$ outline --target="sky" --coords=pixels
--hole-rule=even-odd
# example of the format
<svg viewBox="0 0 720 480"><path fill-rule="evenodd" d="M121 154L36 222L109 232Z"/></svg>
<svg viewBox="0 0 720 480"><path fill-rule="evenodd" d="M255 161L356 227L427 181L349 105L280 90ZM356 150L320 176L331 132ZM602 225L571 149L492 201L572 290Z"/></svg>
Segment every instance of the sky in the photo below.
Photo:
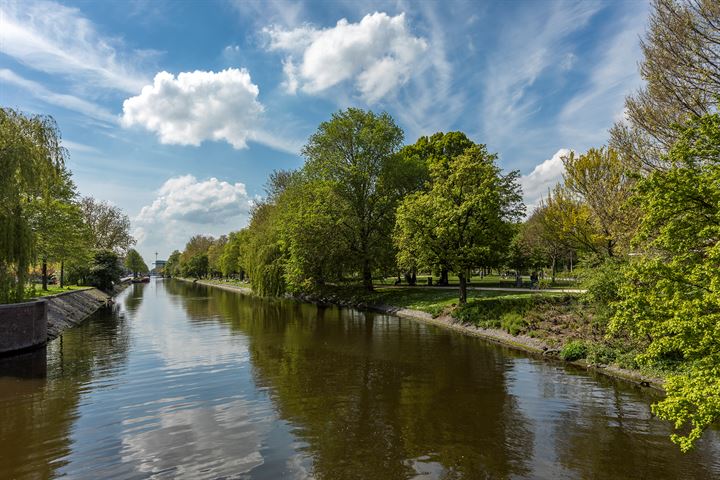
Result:
<svg viewBox="0 0 720 480"><path fill-rule="evenodd" d="M149 264L157 257L163 259L197 233L217 236L246 226L253 203L263 196L266 179L273 170L297 168L304 162L299 152L309 135L336 111L350 107L389 112L404 131L406 144L439 131L461 131L499 155L499 165L506 171L519 169L526 202L531 209L561 177L563 154L606 144L610 125L623 118L624 98L642 85L637 65L642 57L639 42L645 31L650 6L643 0L609 1L372 1L336 0L290 2L286 0L150 1L0 1L0 105L56 118L79 192L121 207L131 219L138 249Z"/></svg>

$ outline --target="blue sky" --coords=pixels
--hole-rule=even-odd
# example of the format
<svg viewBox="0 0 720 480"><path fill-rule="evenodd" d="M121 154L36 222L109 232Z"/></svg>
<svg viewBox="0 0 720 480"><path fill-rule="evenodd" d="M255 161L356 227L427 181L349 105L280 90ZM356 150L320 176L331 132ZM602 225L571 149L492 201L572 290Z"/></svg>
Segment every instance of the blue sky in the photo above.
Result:
<svg viewBox="0 0 720 480"><path fill-rule="evenodd" d="M150 262L156 250L163 259L195 233L220 234L245 226L253 200L262 195L267 175L274 169L299 167L303 162L298 153L306 138L336 110L352 106L390 112L404 131L407 144L436 131L461 130L499 154L502 168L520 170L527 203L532 205L559 179L562 152L602 145L613 122L622 118L624 97L639 86L640 36L644 34L649 8L645 1L581 2L557 1L469 2L341 1L76 1L62 3L0 0L0 105L30 112L51 114L57 120L70 154L69 166L81 193L119 205L130 215L140 251Z"/></svg>

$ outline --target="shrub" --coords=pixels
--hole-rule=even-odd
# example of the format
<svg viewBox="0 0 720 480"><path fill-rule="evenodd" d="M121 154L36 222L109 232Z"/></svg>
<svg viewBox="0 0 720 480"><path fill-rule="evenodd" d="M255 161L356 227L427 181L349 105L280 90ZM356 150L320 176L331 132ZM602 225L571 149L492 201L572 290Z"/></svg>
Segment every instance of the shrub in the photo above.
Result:
<svg viewBox="0 0 720 480"><path fill-rule="evenodd" d="M596 365L607 365L615 361L617 355L617 351L606 345L597 343L593 343L587 346L587 355L586 357L589 364Z"/></svg>
<svg viewBox="0 0 720 480"><path fill-rule="evenodd" d="M512 335L516 335L520 333L526 327L526 323L521 315L515 312L510 312L502 315L500 320L500 324L501 328L505 330Z"/></svg>
<svg viewBox="0 0 720 480"><path fill-rule="evenodd" d="M586 357L587 351L587 347L584 342L580 341L571 341L564 346L560 352L559 356L564 360L568 361L572 361L581 359Z"/></svg>

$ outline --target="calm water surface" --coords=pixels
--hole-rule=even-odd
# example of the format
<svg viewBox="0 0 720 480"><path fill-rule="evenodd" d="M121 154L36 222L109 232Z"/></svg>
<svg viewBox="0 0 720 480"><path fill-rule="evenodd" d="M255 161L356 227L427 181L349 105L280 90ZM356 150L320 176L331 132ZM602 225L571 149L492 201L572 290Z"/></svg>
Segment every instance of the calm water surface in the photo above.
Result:
<svg viewBox="0 0 720 480"><path fill-rule="evenodd" d="M344 309L323 308L287 301L264 301L225 291L173 281L134 285L120 295L116 310L100 312L47 346L46 359L41 351L18 362L0 361L0 478L233 478L264 479L293 478L347 479L458 478L569 478L720 479L720 434L711 430L692 454L682 456L668 440L668 426L650 416L648 393L619 382L537 360L479 340L407 320Z"/></svg>

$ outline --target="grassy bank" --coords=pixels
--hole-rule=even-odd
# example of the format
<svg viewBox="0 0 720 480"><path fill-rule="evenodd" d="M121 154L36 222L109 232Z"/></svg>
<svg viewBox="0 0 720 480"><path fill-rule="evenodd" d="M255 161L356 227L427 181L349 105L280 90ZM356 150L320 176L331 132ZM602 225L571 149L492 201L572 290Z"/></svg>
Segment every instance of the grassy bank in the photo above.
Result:
<svg viewBox="0 0 720 480"><path fill-rule="evenodd" d="M88 286L80 286L72 285L61 287L58 285L48 285L48 290L42 290L41 286L37 286L31 294L33 298L38 298L45 297L67 292L74 291L84 290L92 288Z"/></svg>

